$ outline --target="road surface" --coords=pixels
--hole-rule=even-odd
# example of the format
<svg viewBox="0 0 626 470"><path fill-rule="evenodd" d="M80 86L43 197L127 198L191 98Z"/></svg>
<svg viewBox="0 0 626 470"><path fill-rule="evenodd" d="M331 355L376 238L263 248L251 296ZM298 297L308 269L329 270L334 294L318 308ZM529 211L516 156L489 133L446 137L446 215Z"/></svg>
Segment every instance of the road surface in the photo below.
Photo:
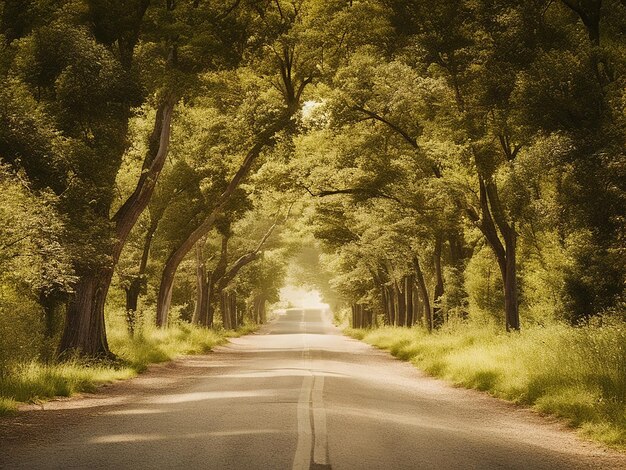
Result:
<svg viewBox="0 0 626 470"><path fill-rule="evenodd" d="M426 376L410 366L364 344L342 336L321 311L291 309L254 335L235 339L209 355L184 358L164 366L157 366L138 378L109 386L92 395L50 402L39 408L34 406L15 417L0 421L0 468L113 469L380 469L595 469L626 468L626 457L582 441L560 424L477 392L458 389Z"/></svg>

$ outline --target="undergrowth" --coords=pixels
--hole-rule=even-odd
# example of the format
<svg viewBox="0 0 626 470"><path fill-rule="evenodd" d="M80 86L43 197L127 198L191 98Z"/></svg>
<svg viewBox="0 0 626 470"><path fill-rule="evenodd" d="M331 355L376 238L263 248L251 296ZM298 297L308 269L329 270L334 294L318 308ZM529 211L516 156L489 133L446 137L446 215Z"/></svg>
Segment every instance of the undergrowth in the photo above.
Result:
<svg viewBox="0 0 626 470"><path fill-rule="evenodd" d="M249 333L257 329L256 325L245 325L237 331L210 330L179 322L165 329L145 326L140 332L131 338L123 327L110 327L108 336L111 350L120 360L113 362L88 362L77 360L47 364L35 361L13 364L0 375L0 415L10 414L16 411L20 403L29 402L38 402L58 396L66 397L77 393L94 391L99 385L117 380L130 378L145 370L149 364L169 361L183 355L207 353L215 346L225 343L228 337L234 337Z"/></svg>
<svg viewBox="0 0 626 470"><path fill-rule="evenodd" d="M371 330L345 329L346 334L389 352L400 359L409 361L431 375L449 380L460 386L486 391L495 396L528 406L542 412L563 418L572 426L579 429L587 437L611 446L626 449L626 329L621 322L609 326L574 328L562 325L528 328L519 333L507 334L485 326L458 325L430 334L420 328L383 328Z"/></svg>

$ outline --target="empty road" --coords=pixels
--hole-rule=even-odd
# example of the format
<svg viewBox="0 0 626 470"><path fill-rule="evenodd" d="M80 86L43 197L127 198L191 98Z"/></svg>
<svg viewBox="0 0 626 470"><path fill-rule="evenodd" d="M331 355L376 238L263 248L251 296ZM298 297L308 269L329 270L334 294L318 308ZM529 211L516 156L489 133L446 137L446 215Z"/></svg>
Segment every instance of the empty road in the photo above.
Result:
<svg viewBox="0 0 626 470"><path fill-rule="evenodd" d="M46 403L41 410L34 406L15 417L0 420L0 468L109 469L386 469L626 469L626 457L582 441L561 425L514 406L473 391L457 389L422 374L414 368L360 342L344 337L319 310L291 309L253 335L239 338L207 355L184 358L164 366L157 366L136 379L111 385L92 395Z"/></svg>

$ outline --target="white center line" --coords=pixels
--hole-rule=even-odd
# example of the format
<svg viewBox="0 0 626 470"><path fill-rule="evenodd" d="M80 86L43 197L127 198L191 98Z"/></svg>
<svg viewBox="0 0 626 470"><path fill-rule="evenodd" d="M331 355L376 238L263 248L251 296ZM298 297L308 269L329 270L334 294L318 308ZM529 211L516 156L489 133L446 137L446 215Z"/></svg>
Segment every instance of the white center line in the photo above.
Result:
<svg viewBox="0 0 626 470"><path fill-rule="evenodd" d="M314 430L314 447L313 460L315 464L328 465L328 446L326 424L326 414L323 401L323 396L324 376L320 375L315 377L312 395L313 418Z"/></svg>
<svg viewBox="0 0 626 470"><path fill-rule="evenodd" d="M298 435L298 440L297 447L293 464L293 470L309 470L312 444L312 439L310 415L310 399L314 377L309 375L304 377L297 407Z"/></svg>
<svg viewBox="0 0 626 470"><path fill-rule="evenodd" d="M297 407L298 433L298 439L296 452L293 464L293 470L309 470L311 465L311 450L313 450L313 463L320 465L328 465L328 445L326 421L326 414L323 401L324 375L314 375L311 364L311 353L306 332L306 325L303 312L302 326L304 332L303 359L305 375L302 384ZM311 423L311 414L314 419Z"/></svg>
<svg viewBox="0 0 626 470"><path fill-rule="evenodd" d="M297 446L292 468L294 470L310 470L311 451L313 445L313 441L310 410L311 396L314 378L311 372L310 355L306 332L306 324L304 321L304 311L303 309L301 324L304 333L303 338L303 365L304 373L309 375L304 376L298 401L297 410L298 436Z"/></svg>

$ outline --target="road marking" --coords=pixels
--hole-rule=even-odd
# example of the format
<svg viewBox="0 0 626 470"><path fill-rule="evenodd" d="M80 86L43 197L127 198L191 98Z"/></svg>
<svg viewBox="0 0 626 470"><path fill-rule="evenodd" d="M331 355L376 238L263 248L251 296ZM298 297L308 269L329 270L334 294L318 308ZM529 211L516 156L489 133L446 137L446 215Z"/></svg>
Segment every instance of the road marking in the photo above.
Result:
<svg viewBox="0 0 626 470"><path fill-rule="evenodd" d="M310 374L304 376L297 406L298 434L298 442L293 464L293 470L308 470L312 469L311 456L314 466L323 466L329 468L327 428L326 423L326 414L323 401L324 375L314 375L311 366L311 354L306 335L306 324L303 310L302 324L304 332L303 359L305 374Z"/></svg>
<svg viewBox="0 0 626 470"><path fill-rule="evenodd" d="M310 466L311 451L312 445L312 439L310 413L310 399L314 377L310 375L304 377L298 402L297 410L298 432L298 442L293 464L293 470L309 470Z"/></svg>
<svg viewBox="0 0 626 470"><path fill-rule="evenodd" d="M324 376L319 375L315 377L312 393L313 420L314 438L314 447L313 460L315 464L328 465L328 445L326 423L326 415L323 400L323 396Z"/></svg>
<svg viewBox="0 0 626 470"><path fill-rule="evenodd" d="M306 324L304 321L304 311L302 311L301 325L304 331L303 340L303 353L302 351L304 373L309 375L304 376L298 401L297 410L298 437L297 446L292 469L295 470L309 470L311 462L311 453L313 442L310 409L311 396L314 378L311 372L310 357L310 352L306 335Z"/></svg>

